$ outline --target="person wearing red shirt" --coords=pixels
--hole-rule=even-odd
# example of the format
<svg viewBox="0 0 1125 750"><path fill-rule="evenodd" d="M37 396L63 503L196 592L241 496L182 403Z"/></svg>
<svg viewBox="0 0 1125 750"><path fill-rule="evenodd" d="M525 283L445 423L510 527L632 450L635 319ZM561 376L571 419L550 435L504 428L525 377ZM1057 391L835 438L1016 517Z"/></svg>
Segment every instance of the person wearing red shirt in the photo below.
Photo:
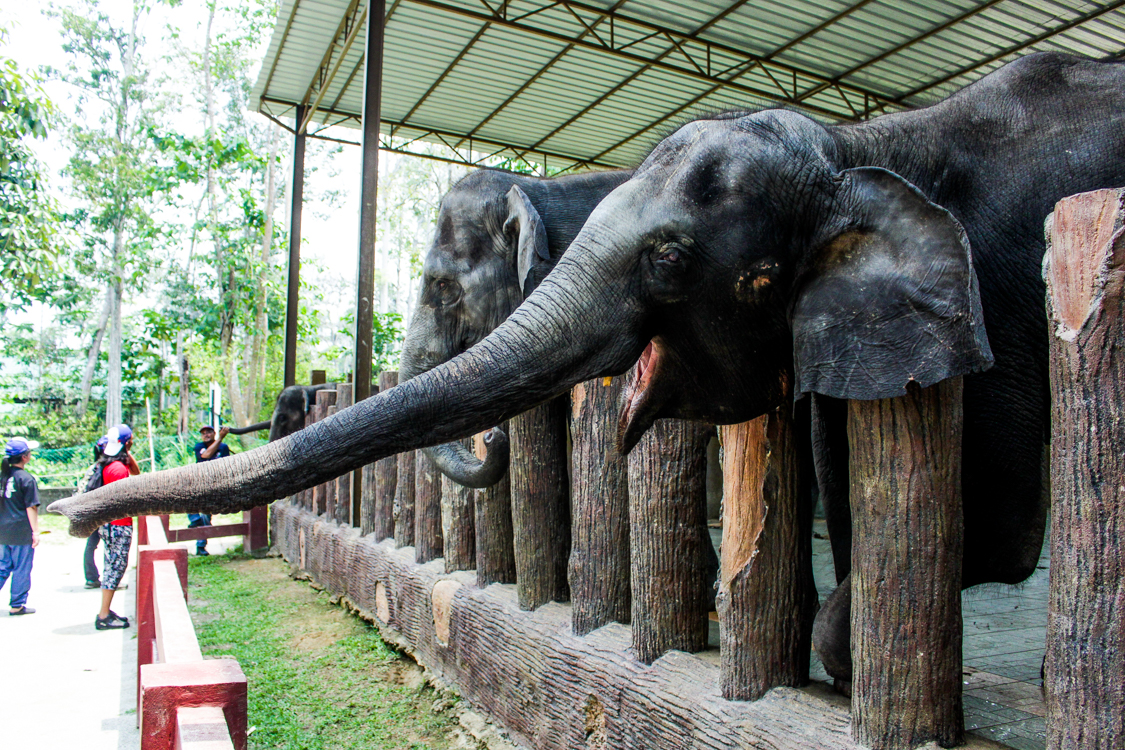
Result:
<svg viewBox="0 0 1125 750"><path fill-rule="evenodd" d="M96 630L130 628L129 618L118 615L110 609L115 592L126 570L132 537L132 518L122 518L101 526L99 532L104 551L104 561L101 579L102 600L101 607L95 621ZM122 424L110 429L106 435L106 445L103 451L103 457L99 459L102 484L108 484L140 473L139 467L130 453L133 441L133 435L130 426Z"/></svg>

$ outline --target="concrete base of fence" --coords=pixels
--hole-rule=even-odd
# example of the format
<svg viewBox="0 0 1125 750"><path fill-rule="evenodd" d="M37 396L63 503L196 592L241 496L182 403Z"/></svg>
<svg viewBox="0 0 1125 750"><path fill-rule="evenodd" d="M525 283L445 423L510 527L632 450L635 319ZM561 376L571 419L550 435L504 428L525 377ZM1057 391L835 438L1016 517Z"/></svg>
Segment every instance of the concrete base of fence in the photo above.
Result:
<svg viewBox="0 0 1125 750"><path fill-rule="evenodd" d="M411 547L395 549L393 539L376 544L357 529L329 522L282 500L270 507L277 548L294 565L304 557L303 571L379 627L385 638L406 651L508 731L516 743L539 749L588 747L587 737L604 738L604 747L637 748L722 748L767 747L778 750L815 747L830 750L860 747L851 740L848 701L818 682L805 689L777 687L755 702L728 701L722 698L718 651L695 654L673 651L647 666L633 658L630 626L612 623L581 637L572 633L570 604L549 603L531 612L520 610L514 584L493 584L480 590L471 571L445 574L441 558L419 566ZM1000 748L999 744L970 737L964 748Z"/></svg>

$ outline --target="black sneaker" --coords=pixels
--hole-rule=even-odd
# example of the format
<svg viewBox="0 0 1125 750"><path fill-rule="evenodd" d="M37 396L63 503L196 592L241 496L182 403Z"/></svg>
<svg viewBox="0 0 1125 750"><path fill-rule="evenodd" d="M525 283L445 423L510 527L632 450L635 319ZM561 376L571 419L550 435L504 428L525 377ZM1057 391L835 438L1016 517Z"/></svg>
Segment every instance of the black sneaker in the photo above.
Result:
<svg viewBox="0 0 1125 750"><path fill-rule="evenodd" d="M197 549L196 555L199 556L209 556L209 552L205 549Z"/></svg>
<svg viewBox="0 0 1125 750"><path fill-rule="evenodd" d="M129 618L126 616L121 616L114 612L115 611L110 610L109 616L125 622L125 623L129 623Z"/></svg>
<svg viewBox="0 0 1125 750"><path fill-rule="evenodd" d="M109 615L104 619L96 615L95 624L96 630L115 629L122 629L131 627L128 620L120 617L111 611Z"/></svg>
<svg viewBox="0 0 1125 750"><path fill-rule="evenodd" d="M18 609L9 611L9 616L17 616L24 615L33 614L37 611L34 609L26 606L22 606Z"/></svg>
<svg viewBox="0 0 1125 750"><path fill-rule="evenodd" d="M101 587L100 581L86 581L84 585L84 589L97 589Z"/></svg>

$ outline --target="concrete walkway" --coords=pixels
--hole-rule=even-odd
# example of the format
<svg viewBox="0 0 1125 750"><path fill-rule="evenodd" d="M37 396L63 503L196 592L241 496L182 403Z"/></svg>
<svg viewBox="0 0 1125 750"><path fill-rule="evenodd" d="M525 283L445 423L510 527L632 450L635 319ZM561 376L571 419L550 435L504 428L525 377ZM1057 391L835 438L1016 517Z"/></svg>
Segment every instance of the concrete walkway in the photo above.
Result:
<svg viewBox="0 0 1125 750"><path fill-rule="evenodd" d="M3 718L3 746L13 748L108 750L139 750L140 743L136 720L136 626L121 630L96 631L94 621L100 606L100 590L85 590L82 562L85 541L56 530L42 536L35 557L28 605L38 610L31 616L7 617L8 586L0 594L0 645L4 679L0 681L0 714ZM135 606L135 543L131 563L124 580L130 587L116 594L111 608L133 622ZM96 557L101 568L101 546Z"/></svg>

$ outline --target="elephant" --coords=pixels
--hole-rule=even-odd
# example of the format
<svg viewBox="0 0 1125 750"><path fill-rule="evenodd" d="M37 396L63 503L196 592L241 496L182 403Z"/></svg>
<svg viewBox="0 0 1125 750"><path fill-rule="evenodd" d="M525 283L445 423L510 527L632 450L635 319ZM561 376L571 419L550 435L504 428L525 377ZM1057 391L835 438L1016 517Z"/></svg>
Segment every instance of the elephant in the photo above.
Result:
<svg viewBox="0 0 1125 750"><path fill-rule="evenodd" d="M811 393L824 400L817 422L833 422L833 399L889 399L957 375L963 376L964 585L1019 582L1033 572L1044 534L1045 510L1040 490L1040 451L1048 426L1047 328L1041 270L1044 219L1059 199L1080 192L1125 185L1125 63L1041 52L1009 63L934 106L829 127L788 109L722 113L687 123L656 145L630 178L598 204L566 252L532 294L483 340L451 360L290 437L228 459L133 478L51 505L70 519L72 535L85 536L100 522L138 513L243 510L315 485L387 455L463 438L538 405L589 379L621 374L636 364L634 387L625 394L618 436L621 450L629 450L658 417L738 423ZM817 470L838 469L837 424L816 426ZM839 633L850 606L841 595L817 615L820 632ZM845 650L829 660L837 678L847 679L847 639L825 639L817 647ZM847 497L821 484L822 496L839 518Z"/></svg>
<svg viewBox="0 0 1125 750"><path fill-rule="evenodd" d="M441 200L434 239L425 257L419 297L404 342L399 373L400 383L447 361L481 341L505 320L544 277L570 244L595 206L611 191L632 176L630 169L543 178L484 168L461 179ZM487 456L480 460L458 441L424 450L444 474L465 487L482 488L497 483L508 469L508 447L505 433L495 429L485 434Z"/></svg>
<svg viewBox="0 0 1125 750"><path fill-rule="evenodd" d="M242 428L234 427L229 428L229 434L239 435L269 429L269 441L278 440L304 428L305 418L315 403L316 393L323 389L336 388L334 383L314 385L294 385L284 388L277 398L274 410L270 420L253 424Z"/></svg>

